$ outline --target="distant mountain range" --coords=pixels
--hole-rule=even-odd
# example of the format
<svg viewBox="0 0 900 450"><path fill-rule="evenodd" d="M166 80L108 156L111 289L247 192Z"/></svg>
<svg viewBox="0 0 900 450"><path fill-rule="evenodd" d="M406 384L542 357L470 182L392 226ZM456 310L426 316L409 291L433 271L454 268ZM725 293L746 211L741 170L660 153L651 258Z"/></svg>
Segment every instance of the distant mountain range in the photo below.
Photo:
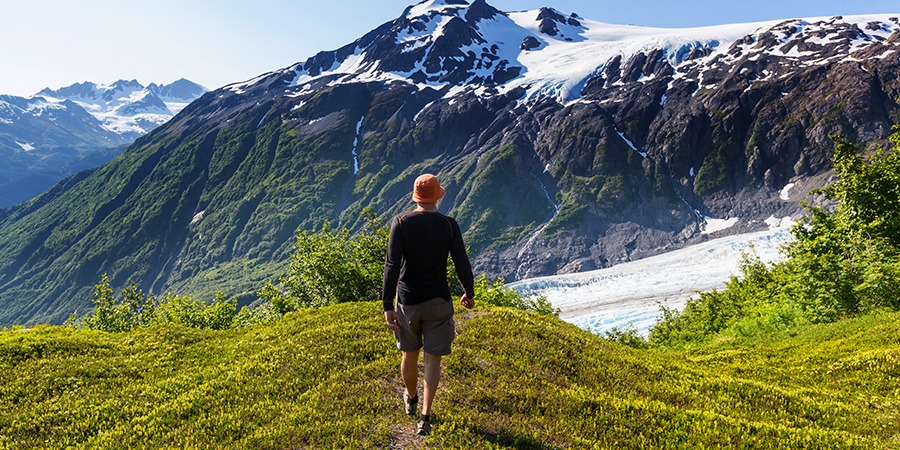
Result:
<svg viewBox="0 0 900 450"><path fill-rule="evenodd" d="M184 78L162 87L153 83L145 87L135 80L129 81L120 80L110 85L99 85L87 82L75 84L57 90L45 89L30 97L0 95L0 207L7 207L36 196L64 177L81 170L105 163L126 145L170 119L188 104L202 95L206 89Z"/></svg>
<svg viewBox="0 0 900 450"><path fill-rule="evenodd" d="M136 80L120 80L110 85L100 85L88 82L74 84L57 90L45 89L35 95L48 99L72 101L100 120L104 127L124 137L134 139L145 134L170 119L191 102L199 97L208 90L204 87L183 78L170 84L161 86L154 83L144 86Z"/></svg>
<svg viewBox="0 0 900 450"><path fill-rule="evenodd" d="M322 52L303 62L207 93L100 168L75 175L33 200L0 212L0 323L61 322L73 311L89 308L92 286L106 273L116 288L133 281L157 294L166 290L207 300L218 291L250 301L253 290L284 268L297 229L317 229L326 221L337 227L360 228L366 207L386 218L411 208L411 183L421 172L437 173L448 192L439 208L460 222L477 271L512 281L537 276L590 270L663 252L719 234L762 229L803 211L798 202L829 179L831 133L879 146L900 119L900 22L895 15L812 18L687 29L660 29L606 24L550 9L504 13L482 1L426 0L340 49Z"/></svg>

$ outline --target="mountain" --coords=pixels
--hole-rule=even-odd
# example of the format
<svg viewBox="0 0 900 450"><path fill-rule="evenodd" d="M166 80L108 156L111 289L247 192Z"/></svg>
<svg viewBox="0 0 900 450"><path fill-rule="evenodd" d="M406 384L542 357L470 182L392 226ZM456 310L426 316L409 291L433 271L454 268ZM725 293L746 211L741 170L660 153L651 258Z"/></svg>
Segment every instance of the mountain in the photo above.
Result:
<svg viewBox="0 0 900 450"><path fill-rule="evenodd" d="M109 85L97 84L89 82L78 83L55 90L47 88L36 94L41 96L72 101L83 107L103 123L105 127L123 136L132 140L150 131L170 119L192 101L198 98L208 90L203 87L183 78L168 85L158 85L154 83L144 86L136 80L120 80Z"/></svg>
<svg viewBox="0 0 900 450"><path fill-rule="evenodd" d="M158 91L157 95L164 100L171 111L176 114L188 103L198 98L208 91L206 88L183 78L166 85L159 86L152 83L146 88L150 91L154 92Z"/></svg>
<svg viewBox="0 0 900 450"><path fill-rule="evenodd" d="M145 87L136 81L119 81L108 86L89 83L80 83L56 90L45 89L30 98L0 95L0 207L8 207L37 196L63 178L81 170L95 167L108 161L125 146L167 120L205 92L205 88L182 78L166 86L151 84Z"/></svg>
<svg viewBox="0 0 900 450"><path fill-rule="evenodd" d="M766 228L765 218L800 215L799 200L830 176L830 133L879 146L898 119L900 22L890 15L803 19L688 29L658 29L600 23L550 9L503 14L482 0L471 2L433 0L408 7L400 16L338 50L322 52L300 63L206 94L102 167L72 176L36 199L0 212L0 323L57 322L90 305L91 287L106 272L116 287L134 280L144 289L210 298L217 291L251 302L253 289L282 271L297 229L317 229L325 222L357 230L365 207L385 217L409 209L412 180L422 172L436 172L449 192L439 207L459 220L477 271L512 280L593 269L656 254L717 235Z"/></svg>
<svg viewBox="0 0 900 450"><path fill-rule="evenodd" d="M104 127L96 118L72 101L36 96L29 98L0 95L0 207L10 206L38 195L64 176L74 172L67 172L62 176L49 176L48 180L37 174L48 174L59 170L67 164L88 157L94 161L101 150L116 147L120 149L132 141ZM110 159L101 157L96 162L102 164Z"/></svg>

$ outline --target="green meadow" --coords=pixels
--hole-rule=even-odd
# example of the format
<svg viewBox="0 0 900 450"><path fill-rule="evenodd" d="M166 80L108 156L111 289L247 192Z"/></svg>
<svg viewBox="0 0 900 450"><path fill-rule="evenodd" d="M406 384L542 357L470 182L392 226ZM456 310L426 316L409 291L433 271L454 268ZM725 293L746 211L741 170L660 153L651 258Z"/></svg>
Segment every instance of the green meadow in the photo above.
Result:
<svg viewBox="0 0 900 450"><path fill-rule="evenodd" d="M401 383L397 372L399 356L376 302L357 302L296 311L275 322L228 330L206 330L173 325L158 325L117 333L49 326L0 331L0 447L7 449L228 448L240 449L346 448L900 448L900 313L879 311L829 324L804 325L760 338L714 340L690 350L637 349L593 335L553 317L509 308L490 308L457 312L458 334L453 355L444 359L444 376L434 409L435 432L427 438L413 437L415 422L401 411Z"/></svg>

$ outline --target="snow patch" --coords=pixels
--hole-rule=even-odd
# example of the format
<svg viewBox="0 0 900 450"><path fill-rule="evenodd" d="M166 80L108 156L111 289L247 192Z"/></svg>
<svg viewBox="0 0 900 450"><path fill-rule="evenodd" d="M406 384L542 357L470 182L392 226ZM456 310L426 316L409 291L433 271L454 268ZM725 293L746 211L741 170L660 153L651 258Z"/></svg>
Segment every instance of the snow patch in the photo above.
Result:
<svg viewBox="0 0 900 450"><path fill-rule="evenodd" d="M164 102L165 105L169 110L172 114L176 115L182 111L186 107L191 103L185 102Z"/></svg>
<svg viewBox="0 0 900 450"><path fill-rule="evenodd" d="M424 40L414 40L416 41L409 42L402 48L402 53L408 53L416 50L420 48L424 47L429 43Z"/></svg>
<svg viewBox="0 0 900 450"><path fill-rule="evenodd" d="M258 129L263 123L271 111L271 109L264 114L264 115L260 120L256 128Z"/></svg>
<svg viewBox="0 0 900 450"><path fill-rule="evenodd" d="M433 102L430 102L424 106L415 114L413 118L413 122L417 122L420 115L423 112L427 109L433 104L435 103L435 101L431 101Z"/></svg>
<svg viewBox="0 0 900 450"><path fill-rule="evenodd" d="M781 200L787 201L790 200L790 193L791 189L796 185L793 183L789 183L781 190L780 195Z"/></svg>
<svg viewBox="0 0 900 450"><path fill-rule="evenodd" d="M205 210L194 215L190 223L192 225L202 220L205 212Z"/></svg>
<svg viewBox="0 0 900 450"><path fill-rule="evenodd" d="M34 150L35 148L32 143L26 143L15 141L23 150L27 152L30 151Z"/></svg>
<svg viewBox="0 0 900 450"><path fill-rule="evenodd" d="M637 151L638 151L634 144L630 140L626 138L623 132L618 132L617 130L617 133L627 144L632 150Z"/></svg>
<svg viewBox="0 0 900 450"><path fill-rule="evenodd" d="M793 227L797 222L790 217L777 218L773 216L768 217L764 222L768 225L770 229L789 228Z"/></svg>
<svg viewBox="0 0 900 450"><path fill-rule="evenodd" d="M356 126L355 135L352 149L351 153L353 158L354 168L354 175L358 174L359 170L359 166L357 148L361 127L366 116L362 116Z"/></svg>
<svg viewBox="0 0 900 450"><path fill-rule="evenodd" d="M415 18L435 13L439 13L448 8L459 8L463 5L449 5L443 0L426 0L412 7L407 15L407 18Z"/></svg>
<svg viewBox="0 0 900 450"><path fill-rule="evenodd" d="M721 219L717 219L710 217L706 217L700 229L702 229L701 234L709 234L724 230L729 228L735 225L739 222L738 218Z"/></svg>
<svg viewBox="0 0 900 450"><path fill-rule="evenodd" d="M644 158L647 158L647 153L642 151L638 150L635 146L630 140L626 138L623 132L620 132L616 131L618 135L622 138L631 149L635 151L639 154Z"/></svg>

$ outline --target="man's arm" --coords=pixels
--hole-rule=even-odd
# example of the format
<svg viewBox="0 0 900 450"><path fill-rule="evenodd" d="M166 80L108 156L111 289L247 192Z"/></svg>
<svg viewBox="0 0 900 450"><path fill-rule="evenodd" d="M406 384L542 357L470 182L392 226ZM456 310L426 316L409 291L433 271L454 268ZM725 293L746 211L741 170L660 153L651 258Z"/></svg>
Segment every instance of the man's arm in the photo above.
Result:
<svg viewBox="0 0 900 450"><path fill-rule="evenodd" d="M397 291L397 286L399 279L403 250L403 245L399 227L399 221L396 217L392 223L388 243L387 253L385 262L382 295L383 311L394 311L394 301Z"/></svg>
<svg viewBox="0 0 900 450"><path fill-rule="evenodd" d="M470 262L468 258L459 227L457 223L453 220L452 224L454 228L453 238L451 242L450 251L454 264L458 278L463 287L465 293L461 299L461 304L465 307L471 309L474 305L475 294L474 287L474 278Z"/></svg>

